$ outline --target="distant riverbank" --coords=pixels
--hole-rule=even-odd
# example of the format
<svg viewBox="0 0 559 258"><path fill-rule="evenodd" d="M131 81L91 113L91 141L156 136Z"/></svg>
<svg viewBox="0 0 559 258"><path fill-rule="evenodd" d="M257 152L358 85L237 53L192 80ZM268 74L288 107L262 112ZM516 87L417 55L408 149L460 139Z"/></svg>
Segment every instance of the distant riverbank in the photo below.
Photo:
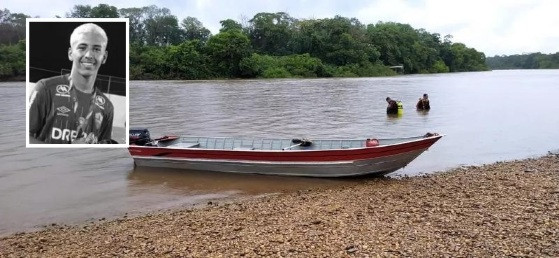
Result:
<svg viewBox="0 0 559 258"><path fill-rule="evenodd" d="M350 254L363 255L434 256L559 256L559 154L550 154L539 158L464 167L425 176L397 179L364 179L363 184L288 193L229 203L209 203L208 207L166 212L70 227L54 226L40 232L17 234L0 239L0 256L94 256L121 255L142 256L146 255L227 256L272 256L338 256Z"/></svg>
<svg viewBox="0 0 559 258"><path fill-rule="evenodd" d="M0 80L0 82L11 82L26 81L26 76L24 75L22 76L18 76L7 78Z"/></svg>

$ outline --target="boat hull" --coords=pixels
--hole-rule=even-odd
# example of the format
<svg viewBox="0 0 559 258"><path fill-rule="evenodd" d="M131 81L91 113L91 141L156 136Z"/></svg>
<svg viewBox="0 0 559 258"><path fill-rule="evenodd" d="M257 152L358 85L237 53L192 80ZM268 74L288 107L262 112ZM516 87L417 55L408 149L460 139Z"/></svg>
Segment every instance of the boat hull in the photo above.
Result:
<svg viewBox="0 0 559 258"><path fill-rule="evenodd" d="M221 160L203 160L175 158L141 157L135 157L135 164L138 166L151 167L160 167L182 169L224 172L262 174L290 176L325 177L334 177L355 176L373 174L383 175L397 170L407 165L426 150L424 149L384 157L352 161L318 162L313 163L305 162L256 162Z"/></svg>
<svg viewBox="0 0 559 258"><path fill-rule="evenodd" d="M235 150L185 149L135 146L131 146L129 150L137 166L175 168L182 169L239 173L316 177L338 177L377 174L381 175L393 172L407 165L437 141L442 136L435 136L413 141L391 145L368 148L360 148L340 150L292 151L271 151Z"/></svg>

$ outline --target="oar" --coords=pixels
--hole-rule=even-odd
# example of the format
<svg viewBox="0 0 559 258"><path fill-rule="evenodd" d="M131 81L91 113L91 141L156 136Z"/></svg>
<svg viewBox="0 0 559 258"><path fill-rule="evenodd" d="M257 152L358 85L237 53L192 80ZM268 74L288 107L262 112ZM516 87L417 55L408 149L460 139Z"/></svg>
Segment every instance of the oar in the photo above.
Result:
<svg viewBox="0 0 559 258"><path fill-rule="evenodd" d="M287 150L301 145L302 143L302 142L297 144L281 149L283 150Z"/></svg>
<svg viewBox="0 0 559 258"><path fill-rule="evenodd" d="M302 146L307 147L305 146L309 146L313 143L309 140L305 139L293 139L292 142L297 144L281 149L283 150L287 150L298 146ZM297 142L299 143L296 143Z"/></svg>

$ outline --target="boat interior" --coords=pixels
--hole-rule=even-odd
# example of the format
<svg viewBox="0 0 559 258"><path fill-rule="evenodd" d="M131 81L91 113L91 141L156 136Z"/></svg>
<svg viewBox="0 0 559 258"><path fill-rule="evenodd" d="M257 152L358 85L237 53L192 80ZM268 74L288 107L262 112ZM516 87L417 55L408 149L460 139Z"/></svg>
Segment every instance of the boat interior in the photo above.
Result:
<svg viewBox="0 0 559 258"><path fill-rule="evenodd" d="M158 147L177 148L211 149L230 150L318 150L341 149L346 149L370 147L375 147L384 145L388 145L420 139L424 137L418 137L394 139L338 139L320 140L298 139L263 139L216 137L181 137L175 140L157 143Z"/></svg>

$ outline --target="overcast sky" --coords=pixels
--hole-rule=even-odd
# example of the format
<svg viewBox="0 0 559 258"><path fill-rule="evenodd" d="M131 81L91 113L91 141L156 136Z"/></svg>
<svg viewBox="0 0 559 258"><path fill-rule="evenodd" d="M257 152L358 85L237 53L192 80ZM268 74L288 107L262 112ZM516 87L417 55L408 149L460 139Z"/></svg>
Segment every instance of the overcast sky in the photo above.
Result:
<svg viewBox="0 0 559 258"><path fill-rule="evenodd" d="M285 12L296 19L309 19L332 18L337 15L349 18L356 18L364 24L378 23L377 21L406 23L417 29L422 28L431 33L439 33L442 37L449 34L453 36L452 42L459 42L484 53L488 56L520 54L534 52L541 52L547 54L559 52L559 1L553 0L471 0L467 1L441 0L306 0L140 0L136 1L122 0L101 1L75 0L50 0L46 1L28 0L4 0L0 5L1 10L5 8L14 13L22 13L35 17L51 18L56 15L64 16L77 4L96 6L100 3L106 3L118 8L139 7L151 5L168 8L181 21L188 16L196 17L214 34L219 31L221 20L232 19L239 22L250 19L259 12Z"/></svg>

